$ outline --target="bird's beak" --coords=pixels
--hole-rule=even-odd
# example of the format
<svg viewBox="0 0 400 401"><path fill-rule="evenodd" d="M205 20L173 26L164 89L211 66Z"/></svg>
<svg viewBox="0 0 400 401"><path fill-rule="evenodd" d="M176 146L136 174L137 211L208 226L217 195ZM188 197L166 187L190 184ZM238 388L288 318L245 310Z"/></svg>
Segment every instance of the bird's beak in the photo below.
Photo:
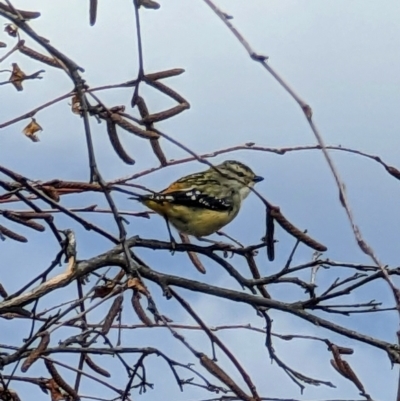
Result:
<svg viewBox="0 0 400 401"><path fill-rule="evenodd" d="M264 178L260 176L256 176L253 178L253 182L256 183L260 182L264 180Z"/></svg>

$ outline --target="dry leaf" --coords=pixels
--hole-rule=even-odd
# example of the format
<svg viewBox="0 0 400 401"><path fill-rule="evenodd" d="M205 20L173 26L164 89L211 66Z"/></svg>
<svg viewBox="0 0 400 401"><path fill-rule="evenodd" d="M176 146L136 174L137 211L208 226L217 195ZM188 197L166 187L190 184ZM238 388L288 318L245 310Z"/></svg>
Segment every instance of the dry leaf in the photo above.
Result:
<svg viewBox="0 0 400 401"><path fill-rule="evenodd" d="M106 285L100 286L95 287L94 292L94 294L91 299L99 298L103 298L111 293L111 292L116 286L124 276L125 274L124 270L121 269L112 280L107 283Z"/></svg>
<svg viewBox="0 0 400 401"><path fill-rule="evenodd" d="M58 191L53 187L51 186L42 186L40 189L50 198L56 202L59 202L60 198Z"/></svg>
<svg viewBox="0 0 400 401"><path fill-rule="evenodd" d="M134 290L139 292L145 295L146 296L148 296L148 291L147 289L138 278L129 278L127 282L127 287Z"/></svg>
<svg viewBox="0 0 400 401"><path fill-rule="evenodd" d="M76 94L72 97L71 101L72 101L71 107L72 113L80 115L81 113L81 106L78 95Z"/></svg>
<svg viewBox="0 0 400 401"><path fill-rule="evenodd" d="M19 92L23 90L22 81L25 79L26 75L19 67L17 63L12 63L13 70L9 80Z"/></svg>
<svg viewBox="0 0 400 401"><path fill-rule="evenodd" d="M4 31L8 34L13 37L15 37L17 36L17 32L18 30L17 26L16 26L12 24L6 24Z"/></svg>
<svg viewBox="0 0 400 401"><path fill-rule="evenodd" d="M63 394L60 387L58 385L54 380L55 379L51 379L47 382L46 386L50 391L51 397L51 401L58 401L63 400L65 399L65 395L63 395Z"/></svg>
<svg viewBox="0 0 400 401"><path fill-rule="evenodd" d="M43 130L41 126L38 124L34 118L32 118L32 121L23 129L23 133L30 139L34 142L38 142L40 141L36 133Z"/></svg>
<svg viewBox="0 0 400 401"><path fill-rule="evenodd" d="M91 299L99 298L103 298L110 294L115 287L116 284L114 283L108 283L108 284L103 286L99 286L95 287L94 292L94 293Z"/></svg>
<svg viewBox="0 0 400 401"><path fill-rule="evenodd" d="M0 399L2 400L17 401L21 401L21 400L18 395L14 390L10 389L5 389L2 387L0 387Z"/></svg>

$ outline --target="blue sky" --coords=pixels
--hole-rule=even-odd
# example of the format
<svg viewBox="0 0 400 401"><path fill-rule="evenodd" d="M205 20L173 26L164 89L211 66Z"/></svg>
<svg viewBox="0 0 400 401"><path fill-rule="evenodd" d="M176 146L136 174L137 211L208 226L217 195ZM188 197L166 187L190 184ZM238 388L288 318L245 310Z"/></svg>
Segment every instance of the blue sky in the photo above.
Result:
<svg viewBox="0 0 400 401"><path fill-rule="evenodd" d="M380 156L386 162L399 168L400 86L400 42L399 3L395 1L345 0L308 1L222 0L216 3L233 18L234 24L257 52L269 56L269 62L313 109L314 118L327 144L352 148ZM156 126L199 153L250 142L276 148L316 144L315 139L299 107L268 73L250 58L240 44L203 1L162 0L159 11L141 10L145 72L152 72L174 68L185 68L185 74L163 81L189 100L191 109ZM278 205L291 222L329 247L326 257L339 261L370 263L357 246L338 196L338 191L320 151L294 152L280 156L264 152L242 151L229 156L249 164L256 173L266 178L256 187L271 202ZM36 0L35 7L43 13L41 18L30 23L32 27L85 69L84 78L91 87L134 79L137 70L137 55L133 9L130 1L99 1L97 24L90 28L88 21L88 2ZM80 118L71 113L67 100L37 114L36 118L43 128L39 143L31 143L21 132L27 122L21 122L1 130L1 164L35 180L53 179L86 180L89 175L83 128ZM352 210L364 236L384 264L396 266L398 262L400 183L371 160L341 152L330 152L345 183ZM333 381L338 388L308 387L302 396L286 376L269 361L262 335L240 331L220 334L252 374L262 395L303 399L359 398L355 387L332 370L325 348L307 341L275 342L278 353L286 362L312 376ZM1 282L12 291L36 275L50 263L57 247L50 235L21 231L30 237L29 244L3 243ZM356 353L347 359L372 396L380 400L394 399L398 367L392 369L384 353L335 335L328 337L339 344L354 347ZM147 141L120 132L121 141L137 164L125 166L114 153L108 141L104 125L92 120L91 124L100 171L106 179L114 179L158 165ZM11 85L1 86L2 123L72 89L71 83L61 71L45 67L44 79L24 82L25 91L18 94ZM210 325L241 323L263 327L264 323L248 307L181 291ZM155 269L237 289L237 285L216 265L207 263L207 276L200 276L183 255L171 257L161 252L138 251ZM226 228L227 232L245 243L257 242L263 234L263 206L254 196L250 196L237 219ZM394 343L398 322L394 312L353 318L337 317L334 321ZM94 233L88 233L71 221L58 216L56 221L77 231L80 258L91 257L110 248L111 244ZM159 190L181 175L204 168L194 162L168 168L136 182ZM281 269L295 241L278 228L277 261L268 264L264 254L258 257L262 274L268 275ZM328 332L273 311L274 330L281 333L306 333L325 337ZM191 358L170 337L163 328L156 333L133 332L135 344L162 343L177 358ZM149 220L131 218L127 233L167 239L162 219L154 217ZM386 284L371 285L346 298L346 302L363 302L375 299L391 304L392 300ZM166 388L173 399L201 399L197 389L181 395L168 377L144 397L161 398ZM152 89L142 87L149 109L156 112L176 104ZM131 88L99 93L108 106L124 104L129 107ZM191 321L172 301L164 301L155 287L154 292L162 310L177 322ZM21 55L14 55L1 64L1 69L9 68L16 61L27 74L42 68L40 64ZM291 285L271 287L272 295L283 302L305 297ZM101 197L66 196L61 201L68 207L106 204ZM17 330L24 330L22 324L0 321L0 343L8 342ZM318 273L321 287L348 271L332 269ZM69 287L47 297L47 303L74 298L76 290ZM161 144L169 159L186 157L185 152L162 139ZM85 215L110 231L118 233L112 219L102 216ZM203 335L185 332L185 336L199 348L208 346ZM313 252L302 245L294 263L299 264L310 260ZM115 197L121 209L143 209L120 196ZM14 5L27 10L33 5L29 0L18 0ZM135 315L127 311L126 319L135 323ZM96 385L88 384L90 393L97 392ZM227 158L223 155L210 161L217 163ZM3 34L0 39L12 45L12 41ZM40 49L28 39L27 45ZM234 260L245 273L245 266ZM0 82L9 77L1 73ZM107 305L97 313L106 313Z"/></svg>

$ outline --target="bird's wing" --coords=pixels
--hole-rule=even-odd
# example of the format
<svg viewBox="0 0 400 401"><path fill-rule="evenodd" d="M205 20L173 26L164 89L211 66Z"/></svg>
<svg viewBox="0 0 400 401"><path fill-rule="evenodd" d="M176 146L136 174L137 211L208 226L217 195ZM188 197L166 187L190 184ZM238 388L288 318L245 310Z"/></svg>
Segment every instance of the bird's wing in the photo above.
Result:
<svg viewBox="0 0 400 401"><path fill-rule="evenodd" d="M170 187L160 193L157 193L145 196L146 199L156 202L166 202L191 207L203 208L213 210L219 210L223 211L231 209L233 204L232 196L218 197L206 194L195 188L177 189L174 190Z"/></svg>

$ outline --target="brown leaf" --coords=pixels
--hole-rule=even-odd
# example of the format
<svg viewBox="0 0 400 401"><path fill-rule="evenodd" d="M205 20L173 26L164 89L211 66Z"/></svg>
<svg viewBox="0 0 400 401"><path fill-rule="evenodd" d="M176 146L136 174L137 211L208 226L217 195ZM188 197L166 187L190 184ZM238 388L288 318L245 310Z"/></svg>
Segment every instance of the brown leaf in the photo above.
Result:
<svg viewBox="0 0 400 401"><path fill-rule="evenodd" d="M32 118L31 122L23 129L23 133L30 139L34 142L38 142L40 141L36 133L43 130L41 126L39 125L35 119L36 118Z"/></svg>
<svg viewBox="0 0 400 401"><path fill-rule="evenodd" d="M99 286L95 287L94 292L94 293L91 299L99 298L103 298L110 294L114 288L115 287L115 283L108 283L108 284L103 286Z"/></svg>
<svg viewBox="0 0 400 401"><path fill-rule="evenodd" d="M46 384L46 388L50 389L51 401L58 401L63 400L65 399L65 395L63 395L63 394L60 387L58 385L54 380L55 379L50 379Z"/></svg>
<svg viewBox="0 0 400 401"><path fill-rule="evenodd" d="M134 290L139 292L146 296L150 295L149 294L147 289L140 280L141 279L135 278L129 278L127 282L127 287Z"/></svg>
<svg viewBox="0 0 400 401"><path fill-rule="evenodd" d="M10 36L15 37L17 36L17 32L18 30L17 26L16 26L12 24L6 24L4 31Z"/></svg>
<svg viewBox="0 0 400 401"><path fill-rule="evenodd" d="M96 286L94 290L94 294L91 299L99 298L103 298L110 294L117 284L119 284L120 280L124 277L125 273L123 269L121 269L111 281L107 282L107 284L102 286Z"/></svg>
<svg viewBox="0 0 400 401"><path fill-rule="evenodd" d="M53 187L49 186L42 186L40 189L50 198L56 202L59 202L60 198L58 191Z"/></svg>
<svg viewBox="0 0 400 401"><path fill-rule="evenodd" d="M8 388L4 389L3 387L0 387L0 398L1 400L14 401L21 401L17 393L13 390Z"/></svg>
<svg viewBox="0 0 400 401"><path fill-rule="evenodd" d="M26 74L20 69L17 63L12 63L13 70L9 80L18 91L22 91L23 90L22 81L26 78Z"/></svg>
<svg viewBox="0 0 400 401"><path fill-rule="evenodd" d="M81 113L81 106L79 98L77 94L76 94L72 97L71 101L72 101L71 105L71 109L74 114L76 114L80 115Z"/></svg>

